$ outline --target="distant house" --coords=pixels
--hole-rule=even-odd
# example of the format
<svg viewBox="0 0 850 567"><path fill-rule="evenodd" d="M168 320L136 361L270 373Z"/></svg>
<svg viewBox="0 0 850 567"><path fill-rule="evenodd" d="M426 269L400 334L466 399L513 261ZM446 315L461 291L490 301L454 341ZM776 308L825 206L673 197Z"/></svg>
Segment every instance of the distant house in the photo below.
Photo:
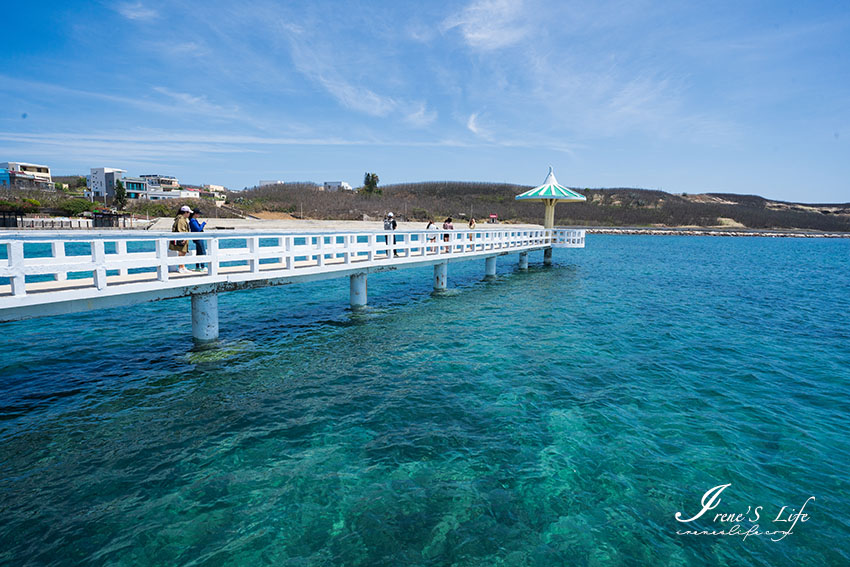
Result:
<svg viewBox="0 0 850 567"><path fill-rule="evenodd" d="M174 189L178 189L180 185L176 177L166 176L155 174L147 174L139 176L144 179L145 179L150 187L160 187L165 190Z"/></svg>
<svg viewBox="0 0 850 567"><path fill-rule="evenodd" d="M87 178L87 197L114 197L115 193L115 189L117 181L121 180L123 173L127 172L121 169L104 167L102 168L91 168L91 172Z"/></svg>
<svg viewBox="0 0 850 567"><path fill-rule="evenodd" d="M273 185L283 185L285 181L277 180L260 180L259 183L258 187L268 186Z"/></svg>
<svg viewBox="0 0 850 567"><path fill-rule="evenodd" d="M0 169L6 170L9 179L7 184L9 187L30 188L45 190L54 190L52 179L49 167L45 165L20 162L0 162Z"/></svg>
<svg viewBox="0 0 850 567"><path fill-rule="evenodd" d="M355 190L346 182L342 181L334 181L330 182L323 182L323 189L330 192L343 191L351 191Z"/></svg>
<svg viewBox="0 0 850 567"><path fill-rule="evenodd" d="M226 194L227 190L224 186L207 184L201 186L201 198L212 198L217 206L223 205L226 201Z"/></svg>
<svg viewBox="0 0 850 567"><path fill-rule="evenodd" d="M122 179L127 194L127 198L138 200L161 200L183 198L200 198L202 192L200 188L182 188L177 184L177 178L157 175L144 175L137 177L126 177Z"/></svg>

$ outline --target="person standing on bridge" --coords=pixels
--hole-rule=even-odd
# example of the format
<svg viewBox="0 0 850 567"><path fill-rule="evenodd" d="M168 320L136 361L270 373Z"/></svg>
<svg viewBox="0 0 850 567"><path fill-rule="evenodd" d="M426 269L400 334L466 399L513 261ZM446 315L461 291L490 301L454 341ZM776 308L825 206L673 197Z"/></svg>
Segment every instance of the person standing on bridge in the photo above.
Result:
<svg viewBox="0 0 850 567"><path fill-rule="evenodd" d="M384 220L384 230L395 231L397 227L397 223L392 212L389 212ZM398 257L398 255L395 249L393 249L393 256ZM396 238L394 234L393 239L393 244L396 244ZM385 243L388 243L388 237L385 237ZM388 254L389 257L389 251Z"/></svg>
<svg viewBox="0 0 850 567"><path fill-rule="evenodd" d="M172 232L182 233L186 233L190 232L189 222L188 219L192 211L189 206L183 205L180 208L172 226ZM188 240L172 240L169 245L169 249L176 251L180 257L185 256L188 250ZM184 264L179 264L178 269L178 273L189 273Z"/></svg>
<svg viewBox="0 0 850 567"><path fill-rule="evenodd" d="M453 220L451 217L447 217L443 224L443 230L454 230L453 224ZM444 233L443 238L445 242L450 242L450 236L448 233ZM451 246L444 247L444 252L451 252Z"/></svg>
<svg viewBox="0 0 850 567"><path fill-rule="evenodd" d="M191 232L203 232L207 221L199 222L197 218L201 215L201 211L197 209L190 213L189 220L189 227ZM205 241L201 239L196 239L194 242L196 251L196 255L201 256L206 255ZM205 264L199 263L195 264L196 271L201 271L206 270Z"/></svg>

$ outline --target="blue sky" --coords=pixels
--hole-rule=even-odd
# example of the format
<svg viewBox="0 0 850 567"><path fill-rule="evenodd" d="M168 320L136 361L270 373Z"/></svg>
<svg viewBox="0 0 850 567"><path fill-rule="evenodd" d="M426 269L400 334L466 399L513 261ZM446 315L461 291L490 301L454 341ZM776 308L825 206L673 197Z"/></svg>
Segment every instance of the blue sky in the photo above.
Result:
<svg viewBox="0 0 850 567"><path fill-rule="evenodd" d="M119 167L134 175L148 173L174 174L186 183L215 183L238 189L265 179L362 182L364 171L378 172L382 183L451 179L539 184L552 164L562 184L579 187L643 187L675 192L732 192L811 202L850 202L850 5L845 2L569 2L484 0L457 2L215 2L217 1L27 2L8 12L0 44L0 159L47 163L56 174L86 173L90 167Z"/></svg>

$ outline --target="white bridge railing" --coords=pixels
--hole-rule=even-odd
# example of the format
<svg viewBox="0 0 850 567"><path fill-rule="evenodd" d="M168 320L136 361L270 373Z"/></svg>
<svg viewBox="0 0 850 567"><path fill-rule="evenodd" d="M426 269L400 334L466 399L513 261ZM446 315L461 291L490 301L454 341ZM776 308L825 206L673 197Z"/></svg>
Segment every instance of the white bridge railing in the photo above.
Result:
<svg viewBox="0 0 850 567"><path fill-rule="evenodd" d="M555 248L584 248L585 244L585 230L581 229L574 229L558 227L555 227L552 232L551 246Z"/></svg>
<svg viewBox="0 0 850 567"><path fill-rule="evenodd" d="M352 268L441 261L445 259L490 255L555 246L580 247L584 245L584 231L567 229L552 230L499 228L469 231L322 232L308 233L240 231L220 231L204 233L151 233L131 231L39 232L0 232L0 278L8 278L8 282L0 281L0 309L7 298L46 293L69 288L99 290L146 282L153 286L174 283L185 285L234 280L245 281L306 273L344 271ZM169 249L169 241L186 238L192 255L197 241L205 242L206 254L181 257ZM203 264L207 271L176 273L176 266Z"/></svg>

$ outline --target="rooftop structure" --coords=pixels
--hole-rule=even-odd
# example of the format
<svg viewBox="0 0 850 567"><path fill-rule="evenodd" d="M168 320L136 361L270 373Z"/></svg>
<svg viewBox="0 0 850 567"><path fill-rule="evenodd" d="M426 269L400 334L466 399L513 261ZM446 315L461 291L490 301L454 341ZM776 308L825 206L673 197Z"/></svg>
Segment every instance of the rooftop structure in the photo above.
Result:
<svg viewBox="0 0 850 567"><path fill-rule="evenodd" d="M0 168L8 170L10 172L19 172L31 175L34 179L48 183L52 183L52 179L49 166L45 165L20 162L0 162Z"/></svg>
<svg viewBox="0 0 850 567"><path fill-rule="evenodd" d="M180 186L177 177L165 176L157 174L146 174L144 175L140 175L141 178L146 179L149 185L153 187L154 186L166 188L172 188L176 189Z"/></svg>

